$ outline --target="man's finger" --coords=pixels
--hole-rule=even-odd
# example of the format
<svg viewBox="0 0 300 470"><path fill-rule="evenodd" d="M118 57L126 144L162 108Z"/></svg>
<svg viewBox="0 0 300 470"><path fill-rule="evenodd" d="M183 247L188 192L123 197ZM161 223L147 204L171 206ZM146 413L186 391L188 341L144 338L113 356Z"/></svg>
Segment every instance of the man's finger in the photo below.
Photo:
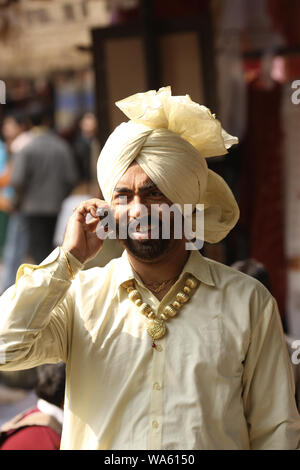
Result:
<svg viewBox="0 0 300 470"><path fill-rule="evenodd" d="M85 225L85 229L90 232L95 231L97 226L99 223L99 219L92 219L88 221L87 221Z"/></svg>
<svg viewBox="0 0 300 470"><path fill-rule="evenodd" d="M109 209L109 205L104 201L94 199L86 201L85 201L79 204L74 210L74 214L79 214L83 216L87 216L85 215L90 214L95 218L98 218L97 210L102 209L107 210Z"/></svg>

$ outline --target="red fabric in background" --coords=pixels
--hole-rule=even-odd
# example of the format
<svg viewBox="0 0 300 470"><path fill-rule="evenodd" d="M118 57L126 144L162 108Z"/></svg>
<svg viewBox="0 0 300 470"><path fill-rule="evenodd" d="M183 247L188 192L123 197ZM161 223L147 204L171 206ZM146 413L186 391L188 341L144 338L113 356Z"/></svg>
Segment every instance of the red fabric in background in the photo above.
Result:
<svg viewBox="0 0 300 470"><path fill-rule="evenodd" d="M245 144L245 151L240 190L240 202L241 216L240 223L247 231L249 235L250 253L251 257L264 264L269 273L272 286L272 292L278 303L281 315L284 315L286 292L286 261L284 253L284 170L282 148L282 134L280 122L281 87L277 85L270 90L260 88L255 81L249 86L248 107L248 129Z"/></svg>
<svg viewBox="0 0 300 470"><path fill-rule="evenodd" d="M9 431L5 441L0 448L0 450L59 450L61 437L60 435L48 426L28 426L15 431ZM41 411L36 407L24 415L24 417L34 413Z"/></svg>

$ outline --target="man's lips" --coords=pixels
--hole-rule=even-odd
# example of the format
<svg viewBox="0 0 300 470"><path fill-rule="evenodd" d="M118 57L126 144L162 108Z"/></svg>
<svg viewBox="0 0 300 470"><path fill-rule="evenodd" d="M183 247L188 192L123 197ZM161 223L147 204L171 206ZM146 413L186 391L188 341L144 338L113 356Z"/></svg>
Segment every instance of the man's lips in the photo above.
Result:
<svg viewBox="0 0 300 470"><path fill-rule="evenodd" d="M139 240L151 239L151 238L155 239L159 238L162 229L160 220L155 218L155 219L150 220L150 218L146 218L146 220L141 219L139 220L135 219L129 222L129 223L125 220L120 219L117 223L116 229L119 234L121 234L121 238L124 238L124 234L126 234L125 238L130 237L128 238Z"/></svg>
<svg viewBox="0 0 300 470"><path fill-rule="evenodd" d="M152 230L155 230L156 227L149 226L147 227L139 227L135 230L134 231L130 231L130 235L132 239L140 240L145 239L150 239L151 237Z"/></svg>

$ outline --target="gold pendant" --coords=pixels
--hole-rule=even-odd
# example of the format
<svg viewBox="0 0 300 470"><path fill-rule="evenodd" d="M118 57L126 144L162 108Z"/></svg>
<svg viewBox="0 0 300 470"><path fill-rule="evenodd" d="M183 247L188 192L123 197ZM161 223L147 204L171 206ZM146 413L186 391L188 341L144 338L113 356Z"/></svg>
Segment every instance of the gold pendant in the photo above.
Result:
<svg viewBox="0 0 300 470"><path fill-rule="evenodd" d="M185 282L183 289L177 293L176 298L173 303L165 307L163 313L161 313L159 318L154 316L155 314L151 307L143 301L142 297L138 290L136 289L134 280L129 280L124 286L127 290L129 299L139 308L140 312L150 320L147 327L147 332L152 340L152 347L156 348L155 340L162 338L166 333L167 329L165 323L170 317L174 317L186 302L188 302L198 286L199 283L197 279L193 277L189 277ZM152 283L153 285L151 290L161 289L161 286L158 287L157 283ZM161 284L165 284L170 281L166 281Z"/></svg>
<svg viewBox="0 0 300 470"><path fill-rule="evenodd" d="M157 319L153 319L155 320L151 320L149 325L147 328L147 332L150 337L154 340L162 338L165 335L166 331L166 326L164 321Z"/></svg>

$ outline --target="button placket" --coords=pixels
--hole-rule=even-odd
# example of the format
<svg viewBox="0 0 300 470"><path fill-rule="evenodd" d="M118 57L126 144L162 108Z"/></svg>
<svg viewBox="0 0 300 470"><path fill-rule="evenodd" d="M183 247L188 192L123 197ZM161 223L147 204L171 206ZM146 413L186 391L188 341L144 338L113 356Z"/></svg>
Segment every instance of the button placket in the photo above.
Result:
<svg viewBox="0 0 300 470"><path fill-rule="evenodd" d="M163 375L165 359L165 338L161 338L158 343L161 347L161 351L157 352L157 347L153 348L152 363L152 367L151 386L152 384L151 397L149 419L148 450L160 450L162 445L161 441L162 433L163 401Z"/></svg>
<svg viewBox="0 0 300 470"><path fill-rule="evenodd" d="M160 391L161 389L161 385L157 382L156 381L153 385L153 390L155 390Z"/></svg>

